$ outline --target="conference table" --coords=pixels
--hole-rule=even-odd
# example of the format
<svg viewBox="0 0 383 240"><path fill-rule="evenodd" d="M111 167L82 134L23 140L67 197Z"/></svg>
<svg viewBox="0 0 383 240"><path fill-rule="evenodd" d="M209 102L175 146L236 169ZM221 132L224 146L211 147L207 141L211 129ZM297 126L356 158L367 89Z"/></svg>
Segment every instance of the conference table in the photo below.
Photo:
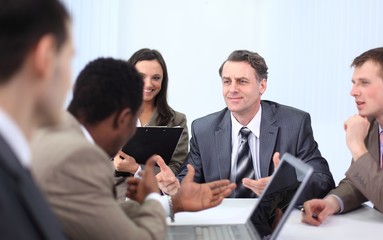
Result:
<svg viewBox="0 0 383 240"><path fill-rule="evenodd" d="M313 239L345 239L349 240L356 239L383 239L382 235L383 227L383 215L371 207L363 204L362 207L345 214L336 215L329 217L320 227L310 226L301 222L301 212L297 209L293 210L278 236L278 239L288 240ZM168 225L205 225L245 223L248 217L256 203L257 199L224 199L222 203L218 206L213 208L198 212L184 212L175 214L175 222L171 223L169 217L167 220Z"/></svg>

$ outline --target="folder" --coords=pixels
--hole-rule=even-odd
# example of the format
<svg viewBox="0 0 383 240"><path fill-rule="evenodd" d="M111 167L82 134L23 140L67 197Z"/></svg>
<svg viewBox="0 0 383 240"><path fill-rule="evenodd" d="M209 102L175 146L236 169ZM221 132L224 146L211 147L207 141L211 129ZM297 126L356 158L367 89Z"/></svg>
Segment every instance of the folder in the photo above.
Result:
<svg viewBox="0 0 383 240"><path fill-rule="evenodd" d="M153 126L147 127L137 127L135 135L123 146L122 151L127 154L131 156L135 159L138 164L145 164L150 157L155 154L160 155L164 160L167 165L168 165L170 161L181 136L183 131L183 127L175 127ZM116 171L115 176L127 176L130 174Z"/></svg>

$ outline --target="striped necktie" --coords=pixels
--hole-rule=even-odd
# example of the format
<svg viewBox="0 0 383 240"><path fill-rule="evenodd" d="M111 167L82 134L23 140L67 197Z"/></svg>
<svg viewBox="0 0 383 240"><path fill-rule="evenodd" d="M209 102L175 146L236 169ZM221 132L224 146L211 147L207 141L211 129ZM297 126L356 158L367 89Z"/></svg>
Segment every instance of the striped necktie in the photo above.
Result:
<svg viewBox="0 0 383 240"><path fill-rule="evenodd" d="M241 143L239 147L238 153L237 164L236 181L237 187L235 191L235 198L250 198L255 197L255 193L251 190L242 185L242 178L248 178L255 179L255 175L252 157L248 141L248 138L251 132L247 127L242 127L240 131L241 135Z"/></svg>

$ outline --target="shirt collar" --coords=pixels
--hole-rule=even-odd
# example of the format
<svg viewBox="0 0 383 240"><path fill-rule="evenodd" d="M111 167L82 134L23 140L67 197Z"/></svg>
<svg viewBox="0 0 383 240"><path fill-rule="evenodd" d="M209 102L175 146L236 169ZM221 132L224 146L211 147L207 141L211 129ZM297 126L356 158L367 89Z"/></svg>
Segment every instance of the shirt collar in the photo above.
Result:
<svg viewBox="0 0 383 240"><path fill-rule="evenodd" d="M25 135L23 133L21 129L17 125L9 116L7 113L0 108L0 133L13 151L20 162L24 167L29 168L30 165L31 153L30 147Z"/></svg>
<svg viewBox="0 0 383 240"><path fill-rule="evenodd" d="M90 143L95 144L95 142L91 135L86 128L82 125L80 125L82 131L85 137Z"/></svg>
<svg viewBox="0 0 383 240"><path fill-rule="evenodd" d="M259 138L260 132L260 126L262 110L262 106L261 105L257 113L256 114L246 127L250 129L253 134L258 138ZM239 135L240 133L240 129L244 126L238 122L234 116L232 112L231 114L232 130L234 134Z"/></svg>

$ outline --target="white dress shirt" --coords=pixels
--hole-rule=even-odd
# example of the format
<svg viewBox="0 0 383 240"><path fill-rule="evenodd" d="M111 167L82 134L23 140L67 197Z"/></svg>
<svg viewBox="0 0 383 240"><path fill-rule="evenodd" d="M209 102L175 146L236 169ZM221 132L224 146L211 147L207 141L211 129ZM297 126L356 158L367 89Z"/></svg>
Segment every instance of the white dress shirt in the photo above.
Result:
<svg viewBox="0 0 383 240"><path fill-rule="evenodd" d="M236 179L237 167L237 162L238 152L241 141L241 136L240 131L242 127L246 127L251 130L251 132L248 138L248 141L252 157L255 175L255 179L261 178L260 168L259 153L259 144L260 126L262 110L261 105L257 113L249 123L247 126L244 126L238 122L235 118L231 112L232 136L232 146L231 165L231 169L230 180L235 183Z"/></svg>
<svg viewBox="0 0 383 240"><path fill-rule="evenodd" d="M5 140L13 151L20 162L25 168L29 168L30 164L31 154L31 150L25 135L15 122L11 119L7 113L0 108L0 134Z"/></svg>

